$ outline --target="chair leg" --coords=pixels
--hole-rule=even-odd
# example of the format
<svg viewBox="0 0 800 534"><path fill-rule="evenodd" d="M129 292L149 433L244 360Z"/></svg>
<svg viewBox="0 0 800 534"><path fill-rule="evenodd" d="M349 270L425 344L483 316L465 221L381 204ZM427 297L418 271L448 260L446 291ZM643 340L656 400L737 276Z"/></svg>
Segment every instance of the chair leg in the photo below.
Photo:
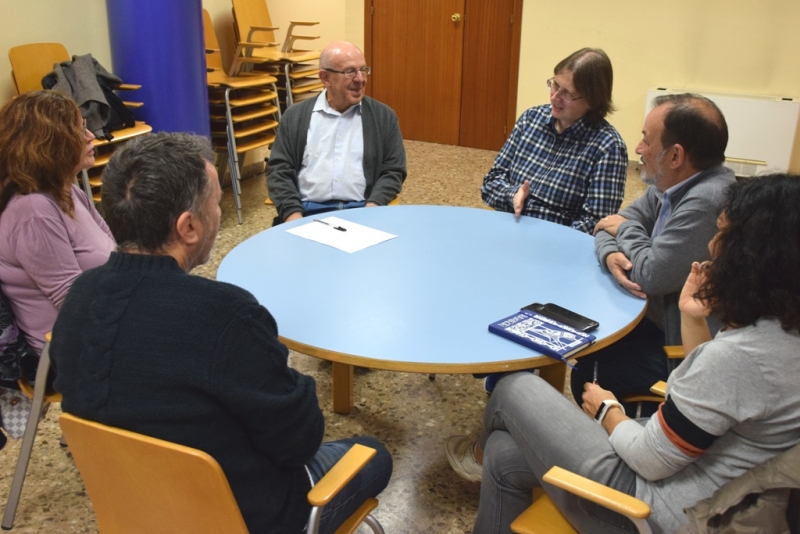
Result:
<svg viewBox="0 0 800 534"><path fill-rule="evenodd" d="M385 534L384 530L378 521L371 515L368 515L364 518L363 523L368 525L372 530L376 534Z"/></svg>
<svg viewBox="0 0 800 534"><path fill-rule="evenodd" d="M225 92L226 114L226 125L229 169L232 188L234 195L234 201L239 225L243 223L242 213L239 165L236 143L234 135L233 120L230 99L231 88L227 88Z"/></svg>
<svg viewBox="0 0 800 534"><path fill-rule="evenodd" d="M2 529L8 530L12 528L17 508L20 498L39 422L45 406L44 399L47 382L47 377L50 365L49 356L49 343L44 346L37 370L32 404L25 430L15 471L2 521Z"/></svg>

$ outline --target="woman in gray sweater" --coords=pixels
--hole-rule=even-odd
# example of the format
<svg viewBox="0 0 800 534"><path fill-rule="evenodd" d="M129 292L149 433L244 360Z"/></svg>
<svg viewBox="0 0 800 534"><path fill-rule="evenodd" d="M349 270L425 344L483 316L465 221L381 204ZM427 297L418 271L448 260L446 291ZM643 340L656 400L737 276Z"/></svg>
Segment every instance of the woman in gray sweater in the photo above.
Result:
<svg viewBox="0 0 800 534"><path fill-rule="evenodd" d="M800 373L800 278L795 275L800 261L800 178L774 174L736 184L729 189L726 205L718 220L718 233L709 244L712 262L694 264L680 298L683 343L688 357L669 377L666 400L649 420L628 419L613 395L598 384L585 384L582 412L562 395L530 372L503 377L487 405L481 442L484 453L480 506L474 533L508 532L510 522L531 503L531 488L541 486L541 476L555 464L649 502L652 510L649 521L654 532L672 532L687 523L683 509L712 494L718 488L754 466L800 443L800 396L795 382ZM581 532L636 532L626 518L546 484L544 488L568 520ZM706 321L710 314L721 320L723 328L712 341Z"/></svg>

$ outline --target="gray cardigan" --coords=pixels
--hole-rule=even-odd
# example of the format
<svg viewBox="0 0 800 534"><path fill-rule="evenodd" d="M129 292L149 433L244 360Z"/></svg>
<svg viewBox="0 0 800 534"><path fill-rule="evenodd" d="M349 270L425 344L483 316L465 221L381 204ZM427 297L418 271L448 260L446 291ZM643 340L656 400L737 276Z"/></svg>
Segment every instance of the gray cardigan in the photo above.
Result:
<svg viewBox="0 0 800 534"><path fill-rule="evenodd" d="M725 191L735 180L733 171L721 165L716 165L703 171L687 186L670 199L673 206L673 212L659 236L653 240L650 236L660 212L661 202L657 196L655 186L650 186L644 195L619 213L628 220L619 226L616 238L604 231L599 232L595 239L598 260L603 269L608 270L605 257L614 252L622 252L634 264L630 274L631 280L641 286L643 292L648 295L648 317L664 330L667 344L680 344L680 313L678 307L678 296L691 269L692 262L710 260L708 244L716 232L716 221L725 199ZM710 322L713 334L719 327L718 323Z"/></svg>
<svg viewBox="0 0 800 534"><path fill-rule="evenodd" d="M407 174L405 152L396 114L391 108L369 97L364 97L361 103L361 109L364 143L363 168L366 181L365 200L380 205L386 205L398 195ZM297 179L306 145L311 116L316 99L312 98L288 108L282 117L268 163L269 171L267 182L269 194L282 220L294 212L302 211L301 199Z"/></svg>

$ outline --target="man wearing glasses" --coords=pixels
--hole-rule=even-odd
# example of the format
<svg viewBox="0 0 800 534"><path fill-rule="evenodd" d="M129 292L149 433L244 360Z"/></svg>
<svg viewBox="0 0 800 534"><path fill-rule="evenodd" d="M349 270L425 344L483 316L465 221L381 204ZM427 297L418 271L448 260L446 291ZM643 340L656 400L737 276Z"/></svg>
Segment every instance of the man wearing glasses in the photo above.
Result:
<svg viewBox="0 0 800 534"><path fill-rule="evenodd" d="M319 96L289 107L283 115L268 163L267 188L279 214L273 224L290 221L308 215L340 209L386 205L399 194L406 175L405 152L396 114L387 106L364 95L370 70L359 47L347 42L333 42L321 52L319 77L326 88Z"/></svg>
<svg viewBox="0 0 800 534"><path fill-rule="evenodd" d="M484 180L481 192L484 202L496 210L546 219L590 234L601 217L617 212L623 199L628 159L626 147L620 135L603 117L613 111L612 98L613 70L607 55L600 49L583 48L564 59L554 68L554 76L546 81L550 92L550 104L531 108L523 113Z"/></svg>

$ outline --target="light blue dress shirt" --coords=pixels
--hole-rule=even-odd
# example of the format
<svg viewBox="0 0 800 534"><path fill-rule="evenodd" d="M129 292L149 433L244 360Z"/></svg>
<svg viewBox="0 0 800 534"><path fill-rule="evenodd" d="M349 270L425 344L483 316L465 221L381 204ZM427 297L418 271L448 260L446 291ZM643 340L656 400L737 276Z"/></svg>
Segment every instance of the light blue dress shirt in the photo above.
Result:
<svg viewBox="0 0 800 534"><path fill-rule="evenodd" d="M299 189L302 201L325 202L333 200L352 201L365 201L366 180L363 169L363 134L361 110L361 104L354 105L341 114L329 105L326 96L327 91L323 91L318 97L312 112L301 168L298 174Z"/></svg>

